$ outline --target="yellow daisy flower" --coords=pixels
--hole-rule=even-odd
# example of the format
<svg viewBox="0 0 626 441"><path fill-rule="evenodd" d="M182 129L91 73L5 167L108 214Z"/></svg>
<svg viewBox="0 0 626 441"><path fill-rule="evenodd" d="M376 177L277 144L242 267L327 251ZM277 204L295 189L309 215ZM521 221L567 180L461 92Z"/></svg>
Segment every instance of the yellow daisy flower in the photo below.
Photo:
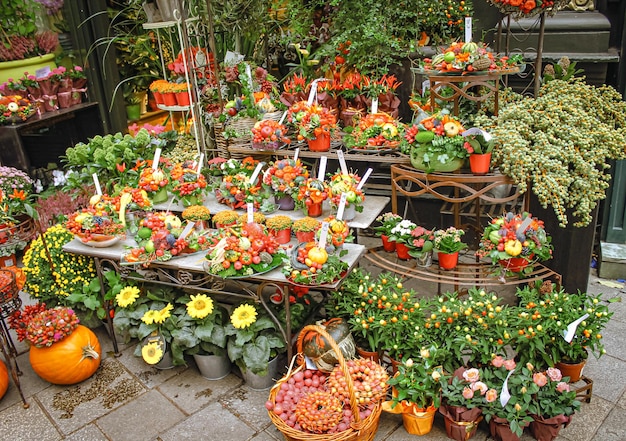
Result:
<svg viewBox="0 0 626 441"><path fill-rule="evenodd" d="M163 351L158 343L159 342L151 342L142 347L141 351L143 360L148 364L153 365L159 362L163 357Z"/></svg>
<svg viewBox="0 0 626 441"><path fill-rule="evenodd" d="M169 303L168 304L165 308L164 308L159 311L155 311L156 313L154 317L154 323L160 324L164 322L165 320L171 316L171 312L173 309L173 305Z"/></svg>
<svg viewBox="0 0 626 441"><path fill-rule="evenodd" d="M135 301L139 296L140 291L139 288L133 286L129 286L122 289L116 296L116 301L118 305L122 307L126 307L135 303Z"/></svg>
<svg viewBox="0 0 626 441"><path fill-rule="evenodd" d="M208 296L204 294L200 294L198 295L191 295L190 298L191 299L186 305L187 309L187 313L193 318L198 319L202 319L212 313L214 307L213 300Z"/></svg>
<svg viewBox="0 0 626 441"><path fill-rule="evenodd" d="M153 310L149 310L144 313L144 314L141 319L144 323L148 325L152 324L156 322L156 317L158 316L159 312L160 311Z"/></svg>
<svg viewBox="0 0 626 441"><path fill-rule="evenodd" d="M257 313L256 309L252 305L246 304L242 304L234 310L230 318L232 323L235 328L242 329L248 327L256 321Z"/></svg>

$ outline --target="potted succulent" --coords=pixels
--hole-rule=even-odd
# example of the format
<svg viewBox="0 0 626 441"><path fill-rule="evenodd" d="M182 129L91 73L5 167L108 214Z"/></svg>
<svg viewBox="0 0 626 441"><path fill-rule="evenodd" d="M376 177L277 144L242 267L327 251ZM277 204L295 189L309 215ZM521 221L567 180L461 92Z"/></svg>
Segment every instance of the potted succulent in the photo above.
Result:
<svg viewBox="0 0 626 441"><path fill-rule="evenodd" d="M461 237L465 234L464 230L458 229L454 227L449 227L446 229L440 229L433 232L434 249L437 250L440 269L454 269L458 262L458 252L468 247L467 245L461 241Z"/></svg>

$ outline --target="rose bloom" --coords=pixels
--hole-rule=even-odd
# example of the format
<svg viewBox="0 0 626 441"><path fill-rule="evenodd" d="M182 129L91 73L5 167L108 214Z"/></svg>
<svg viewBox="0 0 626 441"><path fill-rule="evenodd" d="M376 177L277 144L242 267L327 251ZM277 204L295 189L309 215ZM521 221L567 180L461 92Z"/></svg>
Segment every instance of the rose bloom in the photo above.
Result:
<svg viewBox="0 0 626 441"><path fill-rule="evenodd" d="M485 400L489 403L493 402L498 398L498 394L497 390L492 388L487 391L485 395Z"/></svg>
<svg viewBox="0 0 626 441"><path fill-rule="evenodd" d="M546 385L548 380L547 376L545 374L541 373L534 373L533 376L533 382L540 387L542 387Z"/></svg>
<svg viewBox="0 0 626 441"><path fill-rule="evenodd" d="M481 394L481 395L485 395L488 389L488 386L484 383L480 381L475 381L471 386L472 390L477 391L475 390L479 390Z"/></svg>
<svg viewBox="0 0 626 441"><path fill-rule="evenodd" d="M515 361L512 359L506 359L503 364L506 370L510 371L514 369L515 369L516 365Z"/></svg>
<svg viewBox="0 0 626 441"><path fill-rule="evenodd" d="M441 378L441 375L439 371L435 370L436 371L433 371L431 375L434 380L437 381Z"/></svg>
<svg viewBox="0 0 626 441"><path fill-rule="evenodd" d="M480 376L479 370L475 368L471 368L463 372L463 378L467 381L473 383L479 380Z"/></svg>
<svg viewBox="0 0 626 441"><path fill-rule="evenodd" d="M562 375L561 371L557 368L548 368L547 370L547 374L549 378L553 381L559 381L562 379Z"/></svg>
<svg viewBox="0 0 626 441"><path fill-rule="evenodd" d="M562 393L564 392L568 392L570 391L570 387L568 383L564 382L559 382L557 385L556 389L557 391Z"/></svg>
<svg viewBox="0 0 626 441"><path fill-rule="evenodd" d="M463 390L462 394L464 398L469 400L469 399L473 398L474 394L474 390L473 390L469 387L465 387Z"/></svg>
<svg viewBox="0 0 626 441"><path fill-rule="evenodd" d="M498 355L499 356L494 357L491 362L494 367L499 368L503 366L505 360L502 356Z"/></svg>

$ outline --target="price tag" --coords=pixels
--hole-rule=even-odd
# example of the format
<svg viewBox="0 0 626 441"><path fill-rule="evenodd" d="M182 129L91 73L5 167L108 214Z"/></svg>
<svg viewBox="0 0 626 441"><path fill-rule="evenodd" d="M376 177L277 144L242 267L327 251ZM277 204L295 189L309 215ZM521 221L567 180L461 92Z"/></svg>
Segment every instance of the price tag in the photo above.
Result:
<svg viewBox="0 0 626 441"><path fill-rule="evenodd" d="M201 153L198 161L197 168L197 175L200 175L202 166L204 159L204 153Z"/></svg>
<svg viewBox="0 0 626 441"><path fill-rule="evenodd" d="M320 157L320 161L318 173L318 180L323 181L325 176L327 161L327 157L325 156Z"/></svg>
<svg viewBox="0 0 626 441"><path fill-rule="evenodd" d="M246 64L246 73L248 77L250 88L252 89L253 84L253 80L251 70L251 68L249 64Z"/></svg>
<svg viewBox="0 0 626 441"><path fill-rule="evenodd" d="M299 154L299 148L296 148L293 159L295 163L296 162L297 162Z"/></svg>
<svg viewBox="0 0 626 441"><path fill-rule="evenodd" d="M472 40L472 17L465 17L465 42L471 42Z"/></svg>
<svg viewBox="0 0 626 441"><path fill-rule="evenodd" d="M50 74L51 71L49 66L45 66L35 71L35 75L37 79L42 79L46 77Z"/></svg>
<svg viewBox="0 0 626 441"><path fill-rule="evenodd" d="M179 238L184 240L189 234L192 231L195 224L195 222L188 222L187 224L179 236Z"/></svg>
<svg viewBox="0 0 626 441"><path fill-rule="evenodd" d="M346 193L342 193L338 207L336 217L336 219L341 220L343 220L343 216L345 208L347 194Z"/></svg>
<svg viewBox="0 0 626 441"><path fill-rule="evenodd" d="M343 151L341 150L336 151L341 170L342 174L347 175L349 174L346 163Z"/></svg>
<svg viewBox="0 0 626 441"><path fill-rule="evenodd" d="M103 194L102 191L97 174L95 173L93 173L92 177L94 182L96 193L97 195L101 195Z"/></svg>
<svg viewBox="0 0 626 441"><path fill-rule="evenodd" d="M510 371L509 372L503 384L503 385L500 397L500 402L503 408L504 407L505 407L511 397L510 393L508 389L508 380L511 375L514 371L516 369L514 369Z"/></svg>
<svg viewBox="0 0 626 441"><path fill-rule="evenodd" d="M247 223L253 223L254 221L254 211L253 204L252 202L248 202L247 205Z"/></svg>
<svg viewBox="0 0 626 441"><path fill-rule="evenodd" d="M249 182L252 184L254 184L261 170L265 163L263 162L259 162L261 163L258 163L251 177Z"/></svg>
<svg viewBox="0 0 626 441"><path fill-rule="evenodd" d="M279 121L279 124L283 124L286 117L288 113L288 110L285 110L282 115Z"/></svg>
<svg viewBox="0 0 626 441"><path fill-rule="evenodd" d="M578 326L581 322L589 317L589 313L585 313L585 314L576 320L572 322L568 325L566 330L563 331L563 335L564 339L567 343L571 343L572 340L576 333L577 328Z"/></svg>
<svg viewBox="0 0 626 441"><path fill-rule="evenodd" d="M325 248L328 234L329 224L328 222L322 222L322 224L320 230L320 236L318 242L318 247Z"/></svg>
<svg viewBox="0 0 626 441"><path fill-rule="evenodd" d="M379 102L378 101L378 97L372 99L371 113L374 114L378 113L378 106Z"/></svg>
<svg viewBox="0 0 626 441"><path fill-rule="evenodd" d="M430 81L431 80L427 79L422 82L422 95L423 97L430 88Z"/></svg>
<svg viewBox="0 0 626 441"><path fill-rule="evenodd" d="M357 186L357 190L361 190L367 180L371 174L373 170L372 168L368 168L368 169Z"/></svg>
<svg viewBox="0 0 626 441"><path fill-rule="evenodd" d="M317 79L313 81L311 85L311 89L309 94L307 103L310 107L311 106L316 98L317 94L317 91L318 79Z"/></svg>
<svg viewBox="0 0 626 441"><path fill-rule="evenodd" d="M155 154L154 154L152 166L152 170L155 171L158 169L159 161L160 161L161 149L162 148L158 147L155 150Z"/></svg>

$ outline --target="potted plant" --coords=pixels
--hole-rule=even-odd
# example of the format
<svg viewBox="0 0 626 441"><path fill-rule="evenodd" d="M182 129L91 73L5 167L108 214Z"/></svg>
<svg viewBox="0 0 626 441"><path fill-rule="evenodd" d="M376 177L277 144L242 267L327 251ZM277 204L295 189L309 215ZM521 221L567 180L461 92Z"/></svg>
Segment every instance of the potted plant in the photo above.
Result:
<svg viewBox="0 0 626 441"><path fill-rule="evenodd" d="M454 269L458 262L458 252L468 247L467 245L461 241L461 237L465 234L464 230L458 229L454 227L449 227L446 229L441 229L433 231L434 241L434 249L438 252L439 266L443 269Z"/></svg>
<svg viewBox="0 0 626 441"><path fill-rule="evenodd" d="M395 149L399 147L403 138L403 125L390 115L382 112L372 114L368 114L364 117L357 120L358 122L352 131L344 137L344 142L348 148L352 148L358 150L380 150Z"/></svg>
<svg viewBox="0 0 626 441"><path fill-rule="evenodd" d="M291 239L291 228L293 221L289 216L281 215L277 215L266 219L265 224L268 229L270 234L273 235L280 244L287 244Z"/></svg>
<svg viewBox="0 0 626 441"><path fill-rule="evenodd" d="M265 214L259 211L254 211L252 217L253 223L260 225L264 225L266 222L266 218ZM246 213L244 214L238 215L237 221L236 223L241 226L245 226L248 222L248 214Z"/></svg>
<svg viewBox="0 0 626 441"><path fill-rule="evenodd" d="M390 234L388 240L395 243L396 251L399 259L406 260L410 259L409 248L409 244L413 243L414 238L411 233L418 225L407 219L403 219L390 230Z"/></svg>
<svg viewBox="0 0 626 441"><path fill-rule="evenodd" d="M19 340L26 340L30 343L29 358L31 366L37 375L50 383L62 385L72 385L83 381L93 375L100 365L101 357L101 349L97 336L88 328L79 324L79 319L71 308L59 306L47 309L45 304L40 304L26 306L24 311L18 310L14 312L10 318L10 326L15 329Z"/></svg>
<svg viewBox="0 0 626 441"><path fill-rule="evenodd" d="M361 213L363 210L363 203L365 199L365 194L358 186L362 178L354 173L349 173L345 174L338 170L335 174L331 175L328 186L330 191L330 202L332 207L337 209L340 203L343 194L345 194L345 204L342 219L348 221L353 220L357 212Z"/></svg>
<svg viewBox="0 0 626 441"><path fill-rule="evenodd" d="M197 170L187 167L187 164L177 164L170 170L170 174L172 181L172 189L175 199L180 200L184 207L201 204L204 199L205 190L207 186L207 182L203 175Z"/></svg>
<svg viewBox="0 0 626 441"><path fill-rule="evenodd" d="M441 379L444 375L441 363L446 354L434 345L429 347L422 348L418 357L407 359L397 366L397 373L386 382L392 387L392 400L384 405L383 410L402 414L404 426L408 433L422 435L429 433L432 428L434 416L441 403Z"/></svg>
<svg viewBox="0 0 626 441"><path fill-rule="evenodd" d="M337 130L337 118L326 108L316 104L309 105L307 102L302 101L294 104L289 109L287 118L290 124L295 128L298 141L307 140L311 151L326 151L330 150L331 135Z"/></svg>
<svg viewBox="0 0 626 441"><path fill-rule="evenodd" d="M295 201L296 208L300 208L304 210L306 216L313 217L318 217L322 215L322 202L329 197L329 191L328 186L324 181L313 178L308 178L300 184Z"/></svg>
<svg viewBox="0 0 626 441"><path fill-rule="evenodd" d="M272 385L276 376L278 367L278 356L285 351L286 347L284 339L277 325L263 309L249 303L243 303L232 310L230 321L226 326L226 333L228 337L227 347L230 360L238 366L247 383L254 389L266 389Z"/></svg>
<svg viewBox="0 0 626 441"><path fill-rule="evenodd" d="M378 236L380 236L382 241L383 247L385 251L391 252L395 251L396 247L394 241L390 241L389 238L391 235L391 230L399 223L403 220L402 216L396 214L391 212L386 212L376 218L376 221L381 224L376 226L375 225L374 230Z"/></svg>
<svg viewBox="0 0 626 441"><path fill-rule="evenodd" d="M236 211L232 210L224 210L217 213L213 216L213 223L216 228L220 228L232 225L236 223L240 215Z"/></svg>
<svg viewBox="0 0 626 441"><path fill-rule="evenodd" d="M404 137L406 142L404 149L410 153L411 163L416 169L431 172L435 171L444 172L451 172L461 168L468 153L464 146L465 140L461 134L464 130L463 126L459 120L454 117L445 109L438 113L415 121L411 126L406 128Z"/></svg>
<svg viewBox="0 0 626 441"><path fill-rule="evenodd" d="M409 249L408 253L412 257L416 258L418 266L427 267L432 264L432 253L434 245L434 235L432 230L428 230L420 226L416 226L411 232L412 239L407 245Z"/></svg>
<svg viewBox="0 0 626 441"><path fill-rule="evenodd" d="M502 216L492 219L489 225L484 229L479 247L476 255L480 257L488 256L494 266L499 266L505 272L526 274L532 272L534 262L547 260L552 258L553 247L551 243L551 238L546 232L542 221L533 217L528 213L514 213L510 212Z"/></svg>
<svg viewBox="0 0 626 441"><path fill-rule="evenodd" d="M303 218L294 220L291 228L293 232L294 232L299 243L304 243L312 241L315 239L315 233L321 226L320 222L316 219L306 216Z"/></svg>
<svg viewBox="0 0 626 441"><path fill-rule="evenodd" d="M210 210L206 207L202 205L192 205L185 208L181 214L182 219L194 222L197 229L204 230L208 229L208 223L211 219L211 215Z"/></svg>
<svg viewBox="0 0 626 441"><path fill-rule="evenodd" d="M462 135L465 139L464 148L468 151L469 155L470 170L476 175L482 175L489 172L491 160L491 154L494 144L493 137L487 132L476 128L465 131Z"/></svg>
<svg viewBox="0 0 626 441"><path fill-rule="evenodd" d="M286 158L274 162L264 171L263 178L263 185L272 189L274 193L276 201L279 205L281 210L292 210L295 206L295 199L300 186L305 180L309 178L309 172L305 165L299 159L295 161L291 158Z"/></svg>

